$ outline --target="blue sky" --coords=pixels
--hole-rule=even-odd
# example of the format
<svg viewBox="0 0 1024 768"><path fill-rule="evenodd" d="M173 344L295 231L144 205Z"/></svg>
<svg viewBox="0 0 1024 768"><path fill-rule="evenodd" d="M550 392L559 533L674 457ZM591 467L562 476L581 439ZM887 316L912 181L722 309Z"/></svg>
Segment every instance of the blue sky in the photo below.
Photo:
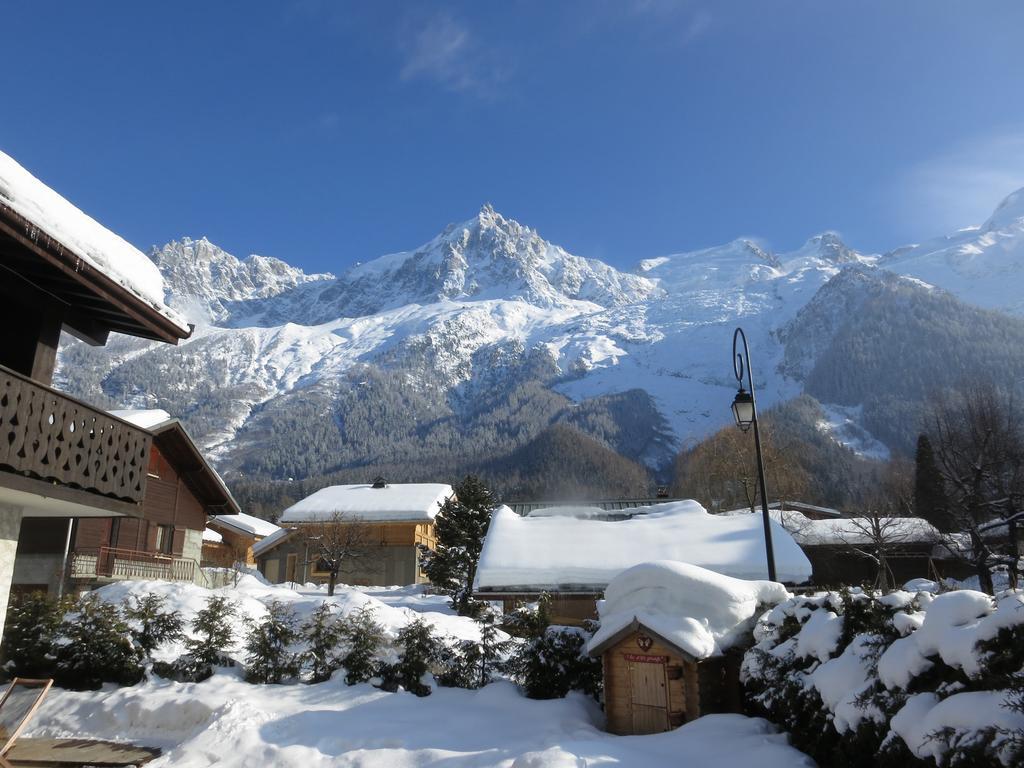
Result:
<svg viewBox="0 0 1024 768"><path fill-rule="evenodd" d="M468 218L486 201L572 251L628 268L642 258L756 235L777 250L793 249L818 230L835 229L860 250L882 250L981 221L1004 195L1024 184L1023 2L673 2L669 0L451 3L300 0L293 2L34 2L5 2L0 147L108 226L143 248L185 235L208 237L234 253L276 255L309 270L341 271L353 262L420 245L452 221Z"/></svg>

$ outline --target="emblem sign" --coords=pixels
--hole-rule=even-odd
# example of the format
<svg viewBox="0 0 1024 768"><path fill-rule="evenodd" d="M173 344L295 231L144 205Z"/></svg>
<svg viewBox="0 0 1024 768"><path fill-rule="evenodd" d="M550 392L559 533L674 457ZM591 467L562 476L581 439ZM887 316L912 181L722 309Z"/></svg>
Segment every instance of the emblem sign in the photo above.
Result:
<svg viewBox="0 0 1024 768"><path fill-rule="evenodd" d="M652 647L653 643L653 639L649 636L642 634L638 634L636 638L636 643L639 648L643 651L647 651Z"/></svg>

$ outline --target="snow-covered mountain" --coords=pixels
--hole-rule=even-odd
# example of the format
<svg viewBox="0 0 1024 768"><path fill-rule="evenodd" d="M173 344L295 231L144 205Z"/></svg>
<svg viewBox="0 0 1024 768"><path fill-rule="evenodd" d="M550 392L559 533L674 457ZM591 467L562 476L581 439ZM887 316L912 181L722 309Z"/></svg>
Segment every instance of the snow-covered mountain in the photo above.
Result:
<svg viewBox="0 0 1024 768"><path fill-rule="evenodd" d="M169 304L189 313L199 327L191 340L175 348L123 338L98 351L74 345L63 354L59 381L85 397L131 407L162 407L186 419L192 431L225 469L242 468L258 473L312 474L364 463L432 461L441 456L504 455L520 447L553 421L569 422L625 453L653 465L663 465L677 446L725 424L735 384L731 364L731 334L737 323L747 330L762 405L797 395L833 337L817 328L861 307L864 294L891 296L872 276L886 268L952 291L974 303L1021 312L1005 284L1024 266L1024 194L1016 193L981 227L881 257L859 254L831 231L815 236L794 252L774 253L752 240L643 260L632 273L569 253L486 205L476 216L443 232L419 248L374 259L340 275L309 275L278 260L253 255L241 261L204 239L170 243L150 254L166 278ZM841 404L852 414L856 403Z"/></svg>
<svg viewBox="0 0 1024 768"><path fill-rule="evenodd" d="M897 249L882 257L880 264L887 269L911 276L949 291L965 302L1024 316L1024 188L1010 195L999 205L991 217L981 225L965 228L951 235L934 239L920 244Z"/></svg>

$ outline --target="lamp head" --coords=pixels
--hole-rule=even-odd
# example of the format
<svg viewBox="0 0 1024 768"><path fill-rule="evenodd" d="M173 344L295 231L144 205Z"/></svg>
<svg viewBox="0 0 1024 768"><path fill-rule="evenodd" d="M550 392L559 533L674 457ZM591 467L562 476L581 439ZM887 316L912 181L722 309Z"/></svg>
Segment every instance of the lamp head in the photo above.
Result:
<svg viewBox="0 0 1024 768"><path fill-rule="evenodd" d="M733 413L737 426L744 432L748 431L754 419L754 403L752 395L741 386L734 399L732 406Z"/></svg>

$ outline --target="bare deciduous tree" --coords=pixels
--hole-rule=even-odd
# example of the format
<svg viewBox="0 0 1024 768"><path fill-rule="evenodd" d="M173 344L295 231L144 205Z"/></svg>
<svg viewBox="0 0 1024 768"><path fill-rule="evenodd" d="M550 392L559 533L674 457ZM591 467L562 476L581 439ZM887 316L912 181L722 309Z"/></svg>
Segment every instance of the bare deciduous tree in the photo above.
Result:
<svg viewBox="0 0 1024 768"><path fill-rule="evenodd" d="M991 572L994 567L1007 567L1012 585L1016 585L1019 566L1017 530L1024 516L1024 416L1012 395L987 382L960 395L936 398L928 422L928 430L949 506L948 517L962 537L948 536L946 546L953 556L970 564L977 574L982 589L991 594L994 588Z"/></svg>
<svg viewBox="0 0 1024 768"><path fill-rule="evenodd" d="M317 564L318 570L329 573L328 594L333 596L340 573L351 571L358 560L367 556L371 545L371 528L361 518L340 512L336 512L326 517L302 525L303 537L308 546L309 558L306 564Z"/></svg>
<svg viewBox="0 0 1024 768"><path fill-rule="evenodd" d="M681 453L677 460L673 492L677 495L697 498L711 503L713 511L720 511L716 507L728 508L743 506L755 513L760 503L756 457L753 438L734 427L727 427L706 440ZM800 448L786 443L768 421L761 425L762 450L769 501L799 498L808 488L809 476L794 459L794 452Z"/></svg>

